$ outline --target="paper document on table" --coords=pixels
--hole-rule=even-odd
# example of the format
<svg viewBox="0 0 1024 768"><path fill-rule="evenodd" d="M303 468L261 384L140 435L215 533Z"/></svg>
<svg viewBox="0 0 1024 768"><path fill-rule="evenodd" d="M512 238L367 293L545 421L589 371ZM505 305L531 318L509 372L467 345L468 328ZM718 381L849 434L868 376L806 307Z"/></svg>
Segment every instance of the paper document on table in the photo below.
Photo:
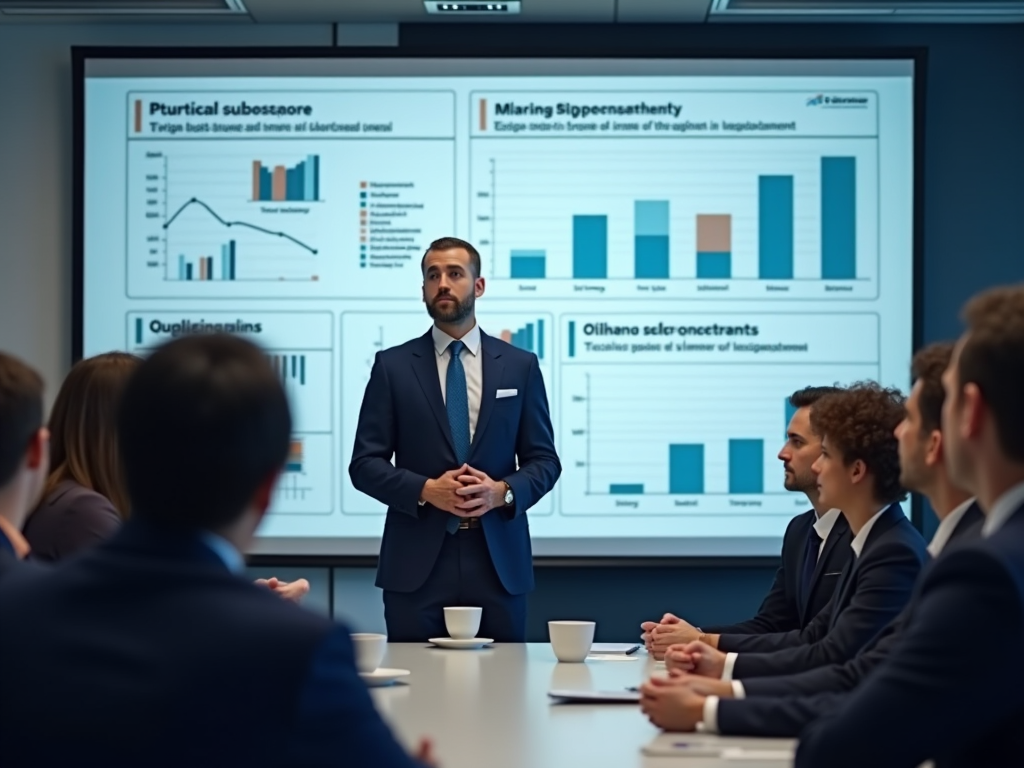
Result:
<svg viewBox="0 0 1024 768"><path fill-rule="evenodd" d="M635 703L640 701L640 692L626 689L618 691L614 690L595 691L591 690L552 690L547 694L553 699L561 702L584 703Z"/></svg>
<svg viewBox="0 0 1024 768"><path fill-rule="evenodd" d="M642 748L643 753L648 756L695 757L715 757L727 762L750 763L783 768L791 765L794 757L797 743L795 739L775 739L744 737L726 737L710 734L683 734L663 733Z"/></svg>
<svg viewBox="0 0 1024 768"><path fill-rule="evenodd" d="M596 654L592 653L586 657L585 661L605 661L624 662L639 661L638 657L634 655L631 656L622 654Z"/></svg>
<svg viewBox="0 0 1024 768"><path fill-rule="evenodd" d="M634 654L641 650L642 646L636 643L593 643L591 647L591 653L596 654L622 654L629 655Z"/></svg>

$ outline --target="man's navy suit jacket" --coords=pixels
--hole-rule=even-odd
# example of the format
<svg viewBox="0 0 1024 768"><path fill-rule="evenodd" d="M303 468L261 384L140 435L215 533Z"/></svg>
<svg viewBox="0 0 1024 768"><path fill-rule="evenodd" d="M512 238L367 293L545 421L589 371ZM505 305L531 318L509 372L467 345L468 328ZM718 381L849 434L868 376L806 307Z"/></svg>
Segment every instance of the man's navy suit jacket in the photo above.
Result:
<svg viewBox="0 0 1024 768"><path fill-rule="evenodd" d="M926 543L904 514L899 504L891 504L877 519L868 534L860 556L850 561L841 576L829 605L802 630L764 635L720 635L719 650L739 652L732 676L739 679L769 675L790 674L825 665L849 660L903 610L912 593L914 584L928 556Z"/></svg>
<svg viewBox="0 0 1024 768"><path fill-rule="evenodd" d="M874 768L914 768L929 759L939 768L1002 768L1021 765L1024 755L1024 652L1024 505L991 536L963 543L937 560L924 577L895 651L832 713L812 723L802 733L794 768L842 768L870 765Z"/></svg>
<svg viewBox="0 0 1024 768"><path fill-rule="evenodd" d="M425 582L440 552L450 514L427 504L418 504L426 480L458 467L439 377L432 333L377 353L361 407L349 471L354 487L388 505L376 583L381 589L412 593ZM523 594L533 589L532 551L526 511L552 489L562 470L555 448L546 391L536 355L481 333L483 387L479 414L467 464L509 484L516 499L511 509L497 508L483 515L481 521L490 556L503 587L512 595ZM497 398L498 390L516 390L513 396Z"/></svg>
<svg viewBox="0 0 1024 768"><path fill-rule="evenodd" d="M784 632L803 629L829 602L834 592L840 574L852 557L850 528L844 516L839 516L824 543L806 596L800 594L806 543L810 531L817 518L816 511L812 509L793 518L788 525L784 537L780 564L770 590L754 618L732 625L704 626L703 631L709 634L758 634Z"/></svg>
<svg viewBox="0 0 1024 768"><path fill-rule="evenodd" d="M4 768L48 766L163 767L204 766L335 766L345 764L410 768L414 765L374 708L366 686L356 672L348 630L232 574L196 534L156 529L132 520L109 541L75 559L30 578L7 579L0 587L0 727L5 735L2 748Z"/></svg>

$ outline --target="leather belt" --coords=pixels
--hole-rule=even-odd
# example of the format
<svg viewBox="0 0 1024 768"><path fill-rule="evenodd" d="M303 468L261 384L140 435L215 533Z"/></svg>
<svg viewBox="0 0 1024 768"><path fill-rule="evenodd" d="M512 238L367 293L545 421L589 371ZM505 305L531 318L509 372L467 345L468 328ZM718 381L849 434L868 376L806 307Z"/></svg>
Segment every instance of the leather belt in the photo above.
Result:
<svg viewBox="0 0 1024 768"><path fill-rule="evenodd" d="M480 518L469 518L460 520L459 526L459 530L463 530L479 528L481 527Z"/></svg>

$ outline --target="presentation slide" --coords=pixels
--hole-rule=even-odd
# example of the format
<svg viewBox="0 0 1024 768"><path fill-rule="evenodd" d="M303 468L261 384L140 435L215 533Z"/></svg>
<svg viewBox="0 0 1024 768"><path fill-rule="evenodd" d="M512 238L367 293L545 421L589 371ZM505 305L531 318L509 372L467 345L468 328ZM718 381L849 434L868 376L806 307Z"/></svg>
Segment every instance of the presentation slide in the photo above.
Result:
<svg viewBox="0 0 1024 768"><path fill-rule="evenodd" d="M122 348L142 355L183 334L227 330L264 348L293 405L294 433L285 471L256 550L267 554L375 555L383 528L385 506L354 489L348 477L359 409L376 353L428 332L431 322L422 303L420 261L430 241L449 234L471 241L481 253L486 289L476 308L481 330L538 356L563 469L556 488L528 511L536 554L556 556L774 556L789 518L809 507L806 497L786 491L778 457L791 411L786 398L799 387L873 380L907 389L913 332L914 63L901 60L697 60L245 58L241 58L93 58L86 61L83 106L83 312L80 321L85 356Z"/></svg>

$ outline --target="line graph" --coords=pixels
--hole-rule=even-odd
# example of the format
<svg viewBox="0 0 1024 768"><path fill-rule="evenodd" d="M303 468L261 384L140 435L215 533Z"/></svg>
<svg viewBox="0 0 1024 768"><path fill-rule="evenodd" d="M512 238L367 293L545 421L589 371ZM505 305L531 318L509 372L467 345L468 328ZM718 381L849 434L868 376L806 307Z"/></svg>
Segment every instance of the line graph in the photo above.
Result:
<svg viewBox="0 0 1024 768"><path fill-rule="evenodd" d="M254 231L269 235L280 237L289 240L300 247L305 249L314 255L318 253L317 249L283 231L276 231L247 222L238 220L230 221L223 218L205 202L194 197L180 207L163 225L164 230L168 229L183 212L193 205L198 205L211 215L218 223L225 227L231 227L236 226L248 228Z"/></svg>

